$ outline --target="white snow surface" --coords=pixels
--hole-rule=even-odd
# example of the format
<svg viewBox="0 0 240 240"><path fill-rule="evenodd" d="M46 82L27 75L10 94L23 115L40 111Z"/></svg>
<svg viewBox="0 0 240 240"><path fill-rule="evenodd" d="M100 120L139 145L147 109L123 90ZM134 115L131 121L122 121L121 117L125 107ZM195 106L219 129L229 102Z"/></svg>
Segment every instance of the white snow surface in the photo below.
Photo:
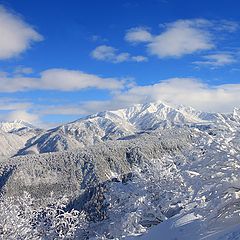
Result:
<svg viewBox="0 0 240 240"><path fill-rule="evenodd" d="M4 121L6 122L0 122L0 130L4 131L5 132L12 132L17 131L21 129L28 128L34 128L31 124L20 120L16 120L11 122Z"/></svg>
<svg viewBox="0 0 240 240"><path fill-rule="evenodd" d="M20 149L24 148L28 140L35 136L37 133L38 135L40 130L34 127L29 123L23 122L25 121L15 120L17 121L9 122L0 122L0 156L12 156L16 154Z"/></svg>

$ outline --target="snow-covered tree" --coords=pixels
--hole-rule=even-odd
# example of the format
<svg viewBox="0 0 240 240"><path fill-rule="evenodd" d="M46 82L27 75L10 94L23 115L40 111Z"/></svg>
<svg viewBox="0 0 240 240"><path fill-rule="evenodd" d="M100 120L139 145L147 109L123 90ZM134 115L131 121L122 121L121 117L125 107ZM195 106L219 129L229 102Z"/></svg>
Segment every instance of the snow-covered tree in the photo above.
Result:
<svg viewBox="0 0 240 240"><path fill-rule="evenodd" d="M84 212L80 212L76 210L65 211L65 208L68 201L65 197L57 200L51 199L52 201L44 207L42 206L38 206L36 201L27 193L25 191L24 195L16 198L10 197L1 198L0 203L0 235L1 239L73 239L76 235L81 236L83 240L87 226L86 216Z"/></svg>

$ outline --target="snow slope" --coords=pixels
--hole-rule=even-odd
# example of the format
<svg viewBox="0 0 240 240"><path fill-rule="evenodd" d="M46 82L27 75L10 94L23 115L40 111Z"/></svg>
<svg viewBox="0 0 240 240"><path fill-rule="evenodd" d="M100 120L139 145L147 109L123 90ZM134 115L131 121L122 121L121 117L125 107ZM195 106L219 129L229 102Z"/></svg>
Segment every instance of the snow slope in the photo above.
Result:
<svg viewBox="0 0 240 240"><path fill-rule="evenodd" d="M23 121L22 121L16 120L18 121L8 122L0 122L0 156L12 156L16 154L20 149L24 148L27 141L33 137L41 132L41 130L34 127L30 124Z"/></svg>
<svg viewBox="0 0 240 240"><path fill-rule="evenodd" d="M24 147L27 140L28 139L19 136L15 134L8 133L1 131L0 132L0 156L11 156L17 153L17 150L22 148Z"/></svg>
<svg viewBox="0 0 240 240"><path fill-rule="evenodd" d="M5 121L6 122L0 122L0 130L4 131L5 132L18 132L19 130L28 129L34 129L34 128L31 124L20 120L16 120L16 121L9 122Z"/></svg>

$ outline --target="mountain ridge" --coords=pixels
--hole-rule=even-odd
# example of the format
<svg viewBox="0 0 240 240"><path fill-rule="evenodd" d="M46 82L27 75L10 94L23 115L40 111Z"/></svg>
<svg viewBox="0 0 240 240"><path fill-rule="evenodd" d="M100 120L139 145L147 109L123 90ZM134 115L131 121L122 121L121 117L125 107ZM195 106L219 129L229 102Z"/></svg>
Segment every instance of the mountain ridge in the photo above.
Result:
<svg viewBox="0 0 240 240"><path fill-rule="evenodd" d="M39 135L31 139L26 147L18 152L21 155L35 153L54 152L84 147L104 141L113 140L137 134L146 131L151 131L160 128L164 128L176 125L182 126L187 125L207 125L215 123L225 125L229 124L234 125L234 122L230 118L235 116L236 124L238 124L240 119L236 118L236 113L231 115L216 113L209 113L198 111L190 107L179 106L175 108L162 102L154 102L156 103L137 104L131 107L110 111L105 111L94 114L88 116L46 131Z"/></svg>
<svg viewBox="0 0 240 240"><path fill-rule="evenodd" d="M200 128L213 128L218 124L218 128L227 129L230 131L235 131L236 127L240 126L240 110L237 108L233 109L233 112L228 114L203 112L195 109L191 107L187 107L182 105L174 106L159 101L155 102L142 104L136 104L129 107L116 110L99 112L56 127L48 130L41 130L28 123L21 121L8 122L0 123L0 129L4 130L5 132L23 137L25 143L20 146L16 146L17 151L12 155L21 155L70 150L81 148L106 141L121 139L148 131L153 131L156 129L164 129L173 126L190 126ZM2 153L3 156L8 153Z"/></svg>

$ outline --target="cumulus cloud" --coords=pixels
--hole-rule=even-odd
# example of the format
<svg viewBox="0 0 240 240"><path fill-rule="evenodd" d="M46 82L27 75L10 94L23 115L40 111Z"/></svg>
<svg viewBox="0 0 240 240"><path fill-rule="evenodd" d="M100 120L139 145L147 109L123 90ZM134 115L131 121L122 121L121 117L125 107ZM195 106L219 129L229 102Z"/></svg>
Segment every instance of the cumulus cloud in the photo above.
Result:
<svg viewBox="0 0 240 240"><path fill-rule="evenodd" d="M160 25L163 29L161 33L154 36L148 29L139 27L128 30L125 36L125 40L132 43L137 43L142 42L146 44L146 47L149 54L158 56L159 58L174 57L181 57L187 54L191 54L197 52L212 49L216 47L215 34L217 31L221 31L232 32L237 30L238 24L234 22L222 20L220 21L211 21L204 19L194 19L190 20L178 20L174 22Z"/></svg>
<svg viewBox="0 0 240 240"><path fill-rule="evenodd" d="M171 79L162 80L155 84L142 86L133 86L127 90L112 92L112 98L105 101L90 101L74 103L71 102L67 103L63 100L59 100L58 103L52 103L42 106L33 104L28 106L26 102L21 105L13 105L16 104L15 100L9 103L9 107L5 107L6 110L10 110L8 114L0 115L0 118L6 120L14 120L19 119L43 125L39 119L47 115L74 115L79 116L86 115L106 110L113 110L125 107L131 106L134 104L150 102L162 101L172 105L184 105L193 107L198 110L214 112L232 112L234 107L240 107L240 84L228 84L211 86L198 79L192 78L169 78ZM0 105L0 110L3 110L7 103Z"/></svg>
<svg viewBox="0 0 240 240"><path fill-rule="evenodd" d="M32 27L25 22L20 17L13 13L7 10L7 9L0 5L0 59L6 59L17 56L17 55L21 53L30 47L33 42L39 41L43 40L43 37Z"/></svg>
<svg viewBox="0 0 240 240"><path fill-rule="evenodd" d="M112 62L117 63L127 61L129 57L129 53L117 53L117 49L114 48L110 46L104 45L102 45L97 47L92 51L91 55L92 57L98 60L103 60Z"/></svg>
<svg viewBox="0 0 240 240"><path fill-rule="evenodd" d="M148 101L156 101L160 100L171 103L175 105L183 104L184 105L191 106L195 108L203 111L224 112L230 112L235 107L240 107L240 97L239 93L240 89L240 84L235 84L229 85L229 84L214 86L210 86L206 84L199 80L192 78L171 78L152 85L144 86L136 86L121 94L115 96L116 101L119 102L123 101L128 104L132 104L132 101L140 103Z"/></svg>
<svg viewBox="0 0 240 240"><path fill-rule="evenodd" d="M148 42L152 41L153 37L151 33L150 33L148 28L140 27L135 27L137 28L132 28L128 30L127 31L125 36L125 40L132 43L144 42Z"/></svg>
<svg viewBox="0 0 240 240"><path fill-rule="evenodd" d="M184 105L193 107L198 110L214 112L232 112L234 107L240 107L240 97L239 93L240 89L240 84L228 84L213 86L208 85L197 79L193 78L172 78L164 80L152 85L140 86L134 86L128 90L120 92L117 92L112 95L112 99L105 101L91 101L64 105L50 106L42 110L41 114L52 115L50 114L69 115L85 115L94 113L100 111L109 110L113 110L125 107L131 106L134 104L150 102L162 101L172 105Z"/></svg>
<svg viewBox="0 0 240 240"><path fill-rule="evenodd" d="M212 54L206 55L202 57L205 60L201 61L195 61L194 64L198 65L202 65L214 67L219 67L231 64L236 62L235 56L233 54L227 53L218 53L216 54Z"/></svg>
<svg viewBox="0 0 240 240"><path fill-rule="evenodd" d="M5 76L7 75L0 76L0 92L9 92L26 91L35 89L44 90L72 91L74 91L89 88L105 89L112 90L116 90L124 88L128 81L127 79L106 78L100 77L96 75L85 73L81 71L62 69L49 69L40 73L40 76L35 78L31 77L23 76Z"/></svg>
<svg viewBox="0 0 240 240"><path fill-rule="evenodd" d="M147 58L143 56L132 56L128 53L127 52L119 53L117 49L110 46L104 45L103 45L96 47L91 53L91 55L94 59L106 61L115 63L119 63L128 61L141 62L147 61Z"/></svg>
<svg viewBox="0 0 240 240"><path fill-rule="evenodd" d="M151 54L156 55L160 58L169 57L180 57L186 54L190 54L196 52L196 51L212 49L214 46L209 33L202 28L205 24L202 25L197 22L188 20L181 20L167 25L167 29L161 34L155 37L148 45L148 50Z"/></svg>
<svg viewBox="0 0 240 240"><path fill-rule="evenodd" d="M1 97L0 100L0 121L7 121L22 120L27 122L39 124L40 122L40 114L33 111L36 107L33 103L26 101L21 101L20 99L14 98L5 98Z"/></svg>
<svg viewBox="0 0 240 240"><path fill-rule="evenodd" d="M119 80L112 78L102 78L98 76L91 74L86 73L79 71L74 70L58 69L50 69L41 73L41 77L40 80L42 87L42 88L49 89L66 91L77 90L88 88L92 88L105 89L113 90L120 89L124 87L124 80Z"/></svg>
<svg viewBox="0 0 240 240"><path fill-rule="evenodd" d="M36 114L28 112L24 110L15 110L17 111L12 111L6 114L5 114L1 117L1 114L0 116L4 121L11 121L20 120L31 123L39 123L39 116Z"/></svg>
<svg viewBox="0 0 240 240"><path fill-rule="evenodd" d="M139 55L137 56L132 56L131 59L132 61L139 62L144 62L148 61L148 58L144 56Z"/></svg>

